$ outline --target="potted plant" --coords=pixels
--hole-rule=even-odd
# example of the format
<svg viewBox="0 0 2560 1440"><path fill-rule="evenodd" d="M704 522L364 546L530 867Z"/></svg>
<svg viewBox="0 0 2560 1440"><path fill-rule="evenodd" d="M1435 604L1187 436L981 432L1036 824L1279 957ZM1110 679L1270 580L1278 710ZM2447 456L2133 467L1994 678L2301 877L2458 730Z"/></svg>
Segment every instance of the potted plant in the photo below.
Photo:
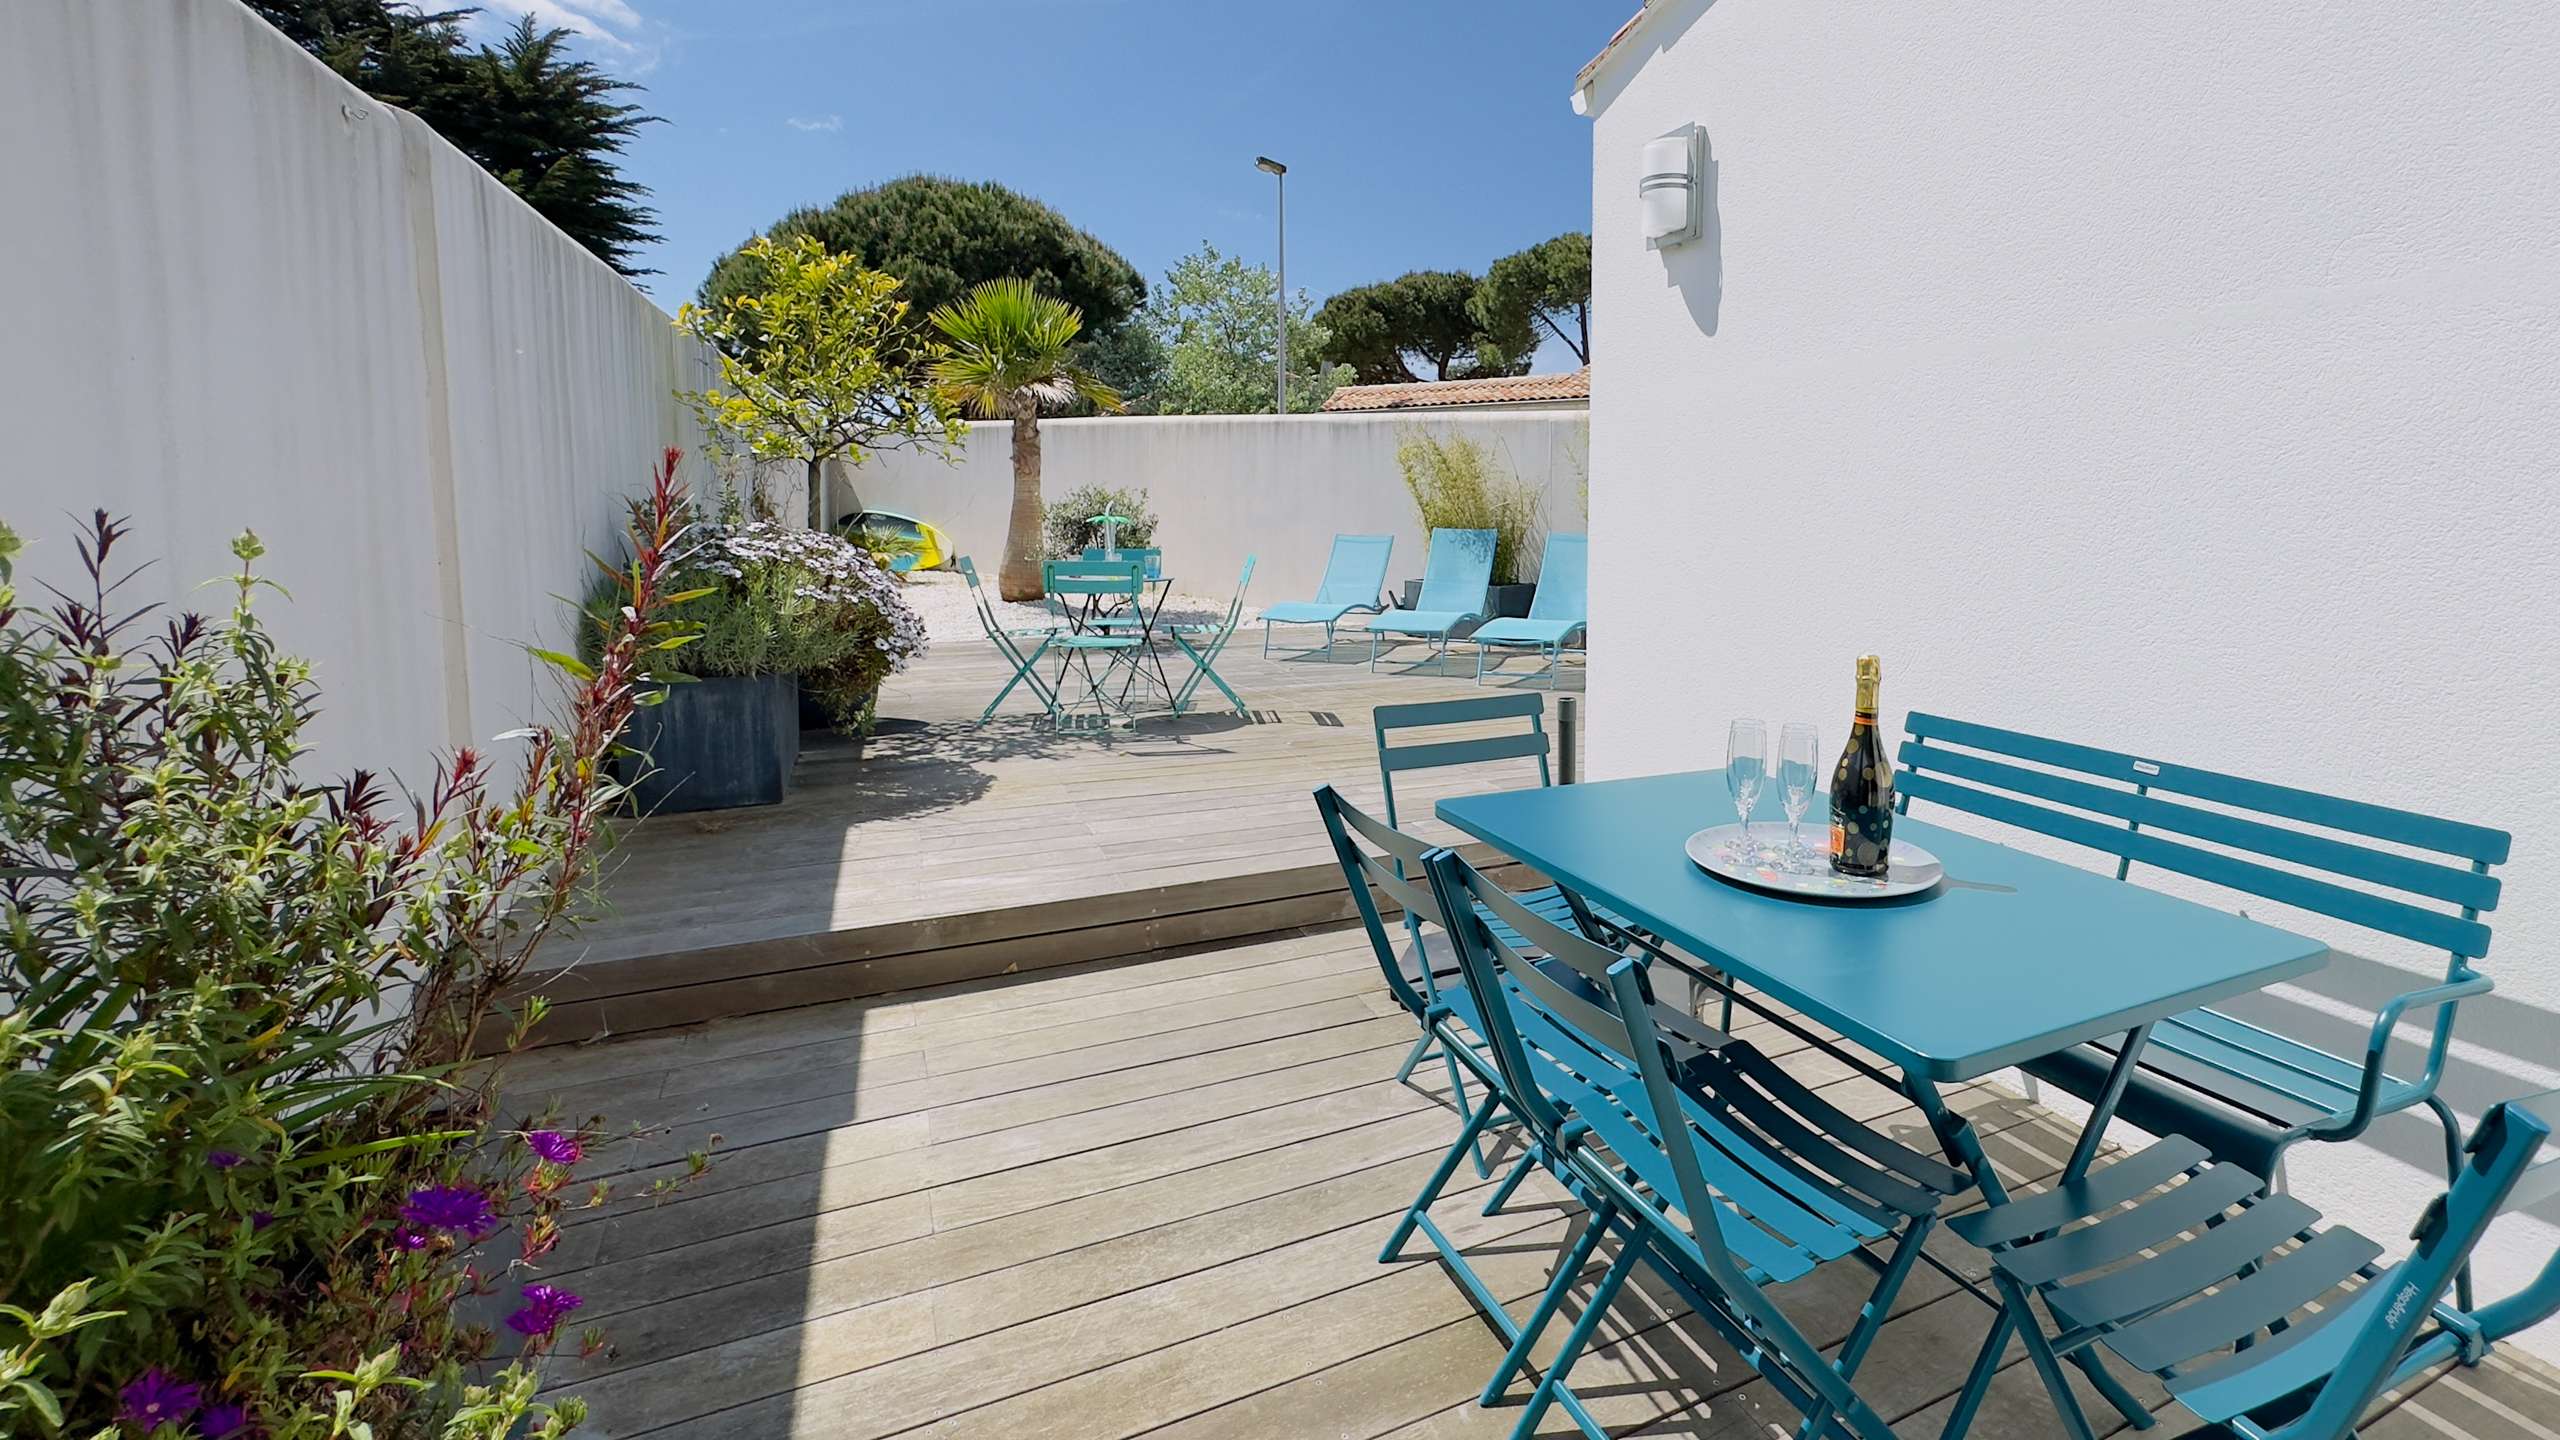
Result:
<svg viewBox="0 0 2560 1440"><path fill-rule="evenodd" d="M1051 559L1073 559L1105 544L1105 527L1096 517L1108 515L1117 518L1116 537L1119 550L1134 557L1155 554L1153 542L1159 520L1149 507L1149 493L1144 489L1129 491L1088 484L1045 506L1044 549Z"/></svg>
<svg viewBox="0 0 2560 1440"><path fill-rule="evenodd" d="M645 814L779 803L787 792L800 747L803 697L833 726L859 726L869 715L881 683L926 648L923 620L904 599L900 579L866 547L838 536L744 515L732 500L725 519L695 523L673 584L690 597L685 618L698 634L689 643L661 655L651 677L664 685L664 699L634 720L631 748L648 759L631 786L634 803Z"/></svg>
<svg viewBox="0 0 2560 1440"><path fill-rule="evenodd" d="M1520 567L1534 550L1542 522L1542 497L1533 486L1500 470L1480 442L1464 436L1439 437L1419 430L1408 433L1399 443L1397 460L1425 531L1444 528L1493 530L1497 538L1488 599L1493 618L1527 616L1534 598L1535 582L1522 580ZM1407 581L1404 605L1414 606L1421 582Z"/></svg>

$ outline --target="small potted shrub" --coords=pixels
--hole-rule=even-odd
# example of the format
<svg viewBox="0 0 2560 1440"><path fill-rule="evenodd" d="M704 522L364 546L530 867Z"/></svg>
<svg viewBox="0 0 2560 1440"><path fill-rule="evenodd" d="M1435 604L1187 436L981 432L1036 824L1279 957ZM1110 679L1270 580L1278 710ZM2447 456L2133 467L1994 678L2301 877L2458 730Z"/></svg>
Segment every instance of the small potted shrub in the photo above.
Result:
<svg viewBox="0 0 2560 1440"><path fill-rule="evenodd" d="M1527 616L1534 598L1535 582L1522 581L1521 568L1537 545L1543 518L1540 492L1519 478L1501 472L1480 442L1463 436L1438 437L1416 430L1404 436L1398 447L1398 462L1425 532L1443 528L1492 530L1497 535L1490 590L1492 618ZM1403 604L1414 606L1421 582L1408 580Z"/></svg>
<svg viewBox="0 0 2560 1440"><path fill-rule="evenodd" d="M1044 512L1044 549L1051 559L1080 558L1086 550L1104 545L1105 527L1092 521L1094 516L1109 514L1124 517L1117 529L1117 546L1124 552L1151 553L1158 520L1150 508L1147 490L1121 490L1099 485L1085 485L1046 505Z"/></svg>
<svg viewBox="0 0 2560 1440"><path fill-rule="evenodd" d="M642 711L633 726L631 748L648 757L648 769L632 781L632 801L645 814L779 803L787 791L800 746L804 697L830 725L858 726L868 719L881 683L926 648L923 620L903 598L901 580L868 549L842 537L734 513L692 527L674 585L689 596L685 616L698 638L661 656L652 676L666 685L664 702Z"/></svg>

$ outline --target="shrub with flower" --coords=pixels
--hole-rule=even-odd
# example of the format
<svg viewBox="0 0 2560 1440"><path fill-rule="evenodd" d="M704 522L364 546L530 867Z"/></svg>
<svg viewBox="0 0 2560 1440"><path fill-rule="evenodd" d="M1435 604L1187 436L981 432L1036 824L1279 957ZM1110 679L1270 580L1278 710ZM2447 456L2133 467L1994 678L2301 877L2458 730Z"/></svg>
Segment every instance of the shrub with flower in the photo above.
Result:
<svg viewBox="0 0 2560 1440"><path fill-rule="evenodd" d="M693 677L792 674L838 726L854 723L865 715L883 681L925 652L927 638L922 618L906 600L901 579L869 549L832 533L784 525L772 519L734 513L690 526L691 544L672 582L678 590L702 592L685 610L699 638L666 658L664 668ZM599 621L610 618L613 603L609 587L589 596L588 612Z"/></svg>
<svg viewBox="0 0 2560 1440"><path fill-rule="evenodd" d="M521 767L510 780L473 749L443 759L400 809L370 774L322 784L301 776L302 733L320 703L308 664L279 652L256 615L258 543L244 535L227 618L118 613L124 527L99 513L82 540L87 584L41 611L20 608L11 572L17 537L0 526L0 1434L45 1436L494 1439L518 1426L552 1437L582 1421L577 1401L539 1402L535 1368L578 1298L534 1277L573 1198L567 1183L597 1132L553 1127L491 1134L498 1067L543 1008L500 1009L544 937L573 920L620 792L605 761L647 695L646 667L685 638L663 617L685 516L671 451L636 514L611 626L588 663L569 661L560 723L520 733ZM518 1294L507 1350L467 1300Z"/></svg>

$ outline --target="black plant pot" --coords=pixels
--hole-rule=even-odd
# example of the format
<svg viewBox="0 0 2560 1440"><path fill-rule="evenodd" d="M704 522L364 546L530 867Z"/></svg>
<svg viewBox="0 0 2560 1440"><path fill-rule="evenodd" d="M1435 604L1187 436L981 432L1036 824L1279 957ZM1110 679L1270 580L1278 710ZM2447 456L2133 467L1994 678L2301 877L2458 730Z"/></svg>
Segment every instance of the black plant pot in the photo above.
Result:
<svg viewBox="0 0 2560 1440"><path fill-rule="evenodd" d="M1519 618L1528 616L1532 605L1536 588L1534 581L1529 583L1497 584L1489 587L1490 615L1494 618Z"/></svg>
<svg viewBox="0 0 2560 1440"><path fill-rule="evenodd" d="M669 685L664 702L639 709L631 727L630 745L648 757L648 771L632 788L633 803L642 814L674 813L779 803L787 792L800 745L800 711L795 676L717 677Z"/></svg>

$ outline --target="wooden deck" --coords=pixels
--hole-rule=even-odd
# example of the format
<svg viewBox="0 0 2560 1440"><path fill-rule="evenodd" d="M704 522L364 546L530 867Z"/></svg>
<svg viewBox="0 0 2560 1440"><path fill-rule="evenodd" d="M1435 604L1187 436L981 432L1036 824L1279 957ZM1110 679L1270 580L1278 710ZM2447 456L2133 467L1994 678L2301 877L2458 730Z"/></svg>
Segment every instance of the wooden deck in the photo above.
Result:
<svg viewBox="0 0 2560 1440"><path fill-rule="evenodd" d="M544 955L552 970L535 978L555 1004L541 1039L580 1040L1331 921L1349 914L1308 795L1329 781L1366 806L1380 801L1371 714L1377 704L1477 694L1470 655L1454 655L1449 677L1389 660L1371 674L1363 635L1345 633L1336 659L1262 657L1258 629L1240 632L1220 668L1253 709L1148 720L1135 730L1057 732L1018 691L994 723L976 722L1009 673L983 639L945 640L883 695L884 728L861 751L827 736L805 746L793 795L778 807L650 818L632 825L608 875L605 917ZM1517 774L1412 775L1398 787L1415 828L1455 841L1427 819L1437 795L1529 782L1527 761ZM1562 694L1579 688L1578 660L1560 676Z"/></svg>
<svg viewBox="0 0 2560 1440"><path fill-rule="evenodd" d="M671 1201L618 1204L574 1219L544 1278L578 1291L612 1348L559 1363L554 1383L591 1401L591 1435L619 1437L1194 1437L1503 1436L1514 1412L1470 1403L1502 1347L1433 1260L1379 1264L1374 1251L1457 1125L1439 1092L1391 1080L1413 1030L1388 999L1358 931L1328 927L1058 968L534 1053L518 1062L512 1097L660 1129L620 1157L630 1181L673 1172L688 1148L713 1149L717 1168ZM1575 1383L1617 1433L1698 1438L1786 1435L1793 1419L1701 1325L1658 1299L1614 1313ZM1932 1436L1989 1319L1978 1302L1926 1267L1916 1273L1860 1379L1863 1390L1906 1436ZM2362 1432L2371 1440L2551 1440L2560 1430L2560 1377L2505 1349L2483 1368L2431 1376ZM1476 1215L1480 1184L1435 1211L1520 1313L1578 1210L1542 1178L1499 1218ZM2014 1184L2049 1177L2068 1152L2070 1129L2013 1095L1980 1084L1953 1094ZM1766 1025L1744 1030L1839 1105L1919 1142L1925 1132L1898 1096ZM1832 1267L1781 1292L1791 1314L1833 1344L1846 1334L1867 1281L1855 1267ZM1973 1433L1987 1440L2040 1440L2058 1429L2029 1367L2012 1363ZM1979 1274L1979 1257L1941 1234L1941 1258ZM2164 1403L2162 1436L2188 1428Z"/></svg>

